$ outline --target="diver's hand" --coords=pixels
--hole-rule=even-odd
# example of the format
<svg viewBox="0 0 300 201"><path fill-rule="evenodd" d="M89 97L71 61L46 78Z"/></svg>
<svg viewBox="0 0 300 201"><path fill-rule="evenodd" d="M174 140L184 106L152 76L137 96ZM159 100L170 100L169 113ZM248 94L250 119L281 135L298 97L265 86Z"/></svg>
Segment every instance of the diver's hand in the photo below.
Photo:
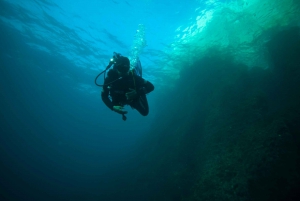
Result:
<svg viewBox="0 0 300 201"><path fill-rule="evenodd" d="M127 99L127 100L131 100L137 97L138 94L137 94L136 90L130 88L130 92L128 92L125 94Z"/></svg>
<svg viewBox="0 0 300 201"><path fill-rule="evenodd" d="M113 111L114 111L120 114L127 114L127 111L123 110L125 108L121 106L113 106Z"/></svg>

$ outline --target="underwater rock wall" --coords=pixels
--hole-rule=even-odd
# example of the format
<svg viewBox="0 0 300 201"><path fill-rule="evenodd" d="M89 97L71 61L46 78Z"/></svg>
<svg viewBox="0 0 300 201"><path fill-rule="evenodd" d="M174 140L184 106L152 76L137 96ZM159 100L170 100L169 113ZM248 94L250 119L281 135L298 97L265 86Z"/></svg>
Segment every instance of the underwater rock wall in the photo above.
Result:
<svg viewBox="0 0 300 201"><path fill-rule="evenodd" d="M183 71L175 89L162 99L165 104L157 118L158 124L154 125L149 138L144 140L148 148L141 152L143 160L141 167L136 174L136 184L142 179L144 185L134 185L136 189L143 193L146 200L206 200L213 201L228 200L232 201L251 200L298 200L300 196L298 189L300 185L300 80L300 31L298 27L286 29L274 35L266 45L269 53L269 68L265 70L263 66L258 66L248 70L247 66L235 62L231 56L217 50L213 50L187 70Z"/></svg>

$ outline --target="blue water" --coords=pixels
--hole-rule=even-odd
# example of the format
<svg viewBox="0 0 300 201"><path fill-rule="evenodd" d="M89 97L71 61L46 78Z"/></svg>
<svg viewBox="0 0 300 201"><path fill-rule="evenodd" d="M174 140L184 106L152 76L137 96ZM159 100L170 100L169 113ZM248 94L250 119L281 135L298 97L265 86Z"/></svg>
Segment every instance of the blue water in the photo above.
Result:
<svg viewBox="0 0 300 201"><path fill-rule="evenodd" d="M253 62L253 47L247 34L243 33L244 38L233 39L236 35L228 30L238 26L246 18L239 18L239 11L249 5L234 3L237 1L191 0L187 1L135 0L120 1L116 0L89 1L79 0L74 1L68 0L0 0L0 70L1 136L0 200L98 200L107 193L113 193L114 185L126 170L138 165L134 157L138 154L141 140L147 135L151 125L159 123L155 118L163 104L156 101L160 95L165 93L164 89L174 85L185 65L192 63L195 57L200 57L211 43L225 46L231 43L233 48L248 47L236 54L246 61L250 56L249 63ZM114 51L133 59L139 55L143 68L143 77L154 84L155 90L147 96L151 112L144 118L136 111L126 106L128 120L124 122L120 116L106 107L100 97L101 88L94 85L94 79L107 65ZM214 12L222 6L235 8L235 13L220 10L214 17ZM226 14L231 20L228 24L212 19L224 19L220 13ZM205 28L210 21L212 26L206 30L208 35L200 36L201 30ZM257 56L257 63L264 63L263 59ZM262 23L274 24L279 22L262 21ZM262 24L253 24L253 30ZM99 83L103 82L103 77L99 77ZM263 50L254 48L257 53ZM256 29L255 34L263 31ZM223 32L217 30L221 27ZM207 42L202 43L194 40Z"/></svg>
<svg viewBox="0 0 300 201"><path fill-rule="evenodd" d="M159 1L85 1L28 1L8 1L0 0L1 44L1 153L1 195L0 200L96 200L109 189L113 188L106 183L112 183L126 169L125 162L134 158L139 141L155 120L154 115L158 106L154 105L155 91L148 97L150 108L150 115L144 118L136 111L128 107L128 119L125 123L119 115L109 110L103 103L100 97L101 89L94 85L94 79L106 66L114 51L130 57L132 46L136 46L145 52L139 55L143 66L144 77L157 86L161 84L158 77L154 78L150 73L155 69L161 68L156 64L160 59L160 50L174 39L174 29L187 19L196 2L192 1L190 4ZM145 29L143 35L138 35L137 31L141 26ZM142 38L147 40L147 46L138 42ZM98 81L103 83L103 76Z"/></svg>

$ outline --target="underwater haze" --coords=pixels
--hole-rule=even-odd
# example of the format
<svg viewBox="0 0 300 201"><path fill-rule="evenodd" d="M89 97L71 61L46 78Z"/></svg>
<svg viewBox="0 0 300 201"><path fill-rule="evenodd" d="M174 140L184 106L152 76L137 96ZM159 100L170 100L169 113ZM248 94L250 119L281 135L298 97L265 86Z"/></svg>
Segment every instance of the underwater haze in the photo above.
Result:
<svg viewBox="0 0 300 201"><path fill-rule="evenodd" d="M185 1L155 0L75 0L0 0L0 156L0 201L66 201L209 201L279 201L300 200L300 0L189 0ZM156 89L147 95L150 110L148 116L141 116L137 110L125 105L127 120L123 121L122 116L110 110L103 102L100 95L102 88L95 85L95 78L107 67L114 51L130 58L133 69L139 57L143 70L143 78L152 82ZM96 81L99 85L104 83L103 74Z"/></svg>

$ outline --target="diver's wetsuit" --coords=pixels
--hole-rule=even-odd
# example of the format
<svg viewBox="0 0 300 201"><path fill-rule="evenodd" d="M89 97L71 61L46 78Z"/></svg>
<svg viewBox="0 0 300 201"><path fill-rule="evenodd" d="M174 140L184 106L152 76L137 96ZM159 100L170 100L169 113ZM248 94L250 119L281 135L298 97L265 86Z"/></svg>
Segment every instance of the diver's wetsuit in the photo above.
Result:
<svg viewBox="0 0 300 201"><path fill-rule="evenodd" d="M108 75L104 82L103 89L101 95L103 101L107 107L113 110L113 106L120 106L129 105L133 108L137 109L141 115L146 116L149 112L149 108L146 96L146 94L154 90L153 84L136 75L131 72L127 75L119 79L118 73L113 69L108 72ZM131 91L130 89L136 90L137 94L136 98L128 101L125 94ZM109 95L111 98L110 100Z"/></svg>

